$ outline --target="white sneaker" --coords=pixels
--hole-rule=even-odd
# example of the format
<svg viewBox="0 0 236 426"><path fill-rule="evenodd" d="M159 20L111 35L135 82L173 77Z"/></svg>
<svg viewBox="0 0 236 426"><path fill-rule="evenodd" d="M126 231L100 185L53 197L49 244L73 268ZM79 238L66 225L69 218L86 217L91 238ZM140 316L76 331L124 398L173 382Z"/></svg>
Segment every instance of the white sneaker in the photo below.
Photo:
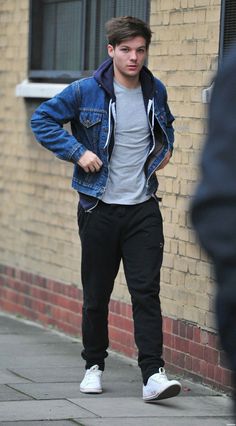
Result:
<svg viewBox="0 0 236 426"><path fill-rule="evenodd" d="M147 386L143 385L143 401L147 402L155 400L160 400L170 398L178 395L181 390L181 384L176 380L168 380L167 376L166 376L164 368L159 368L159 373L154 374L150 376L146 385Z"/></svg>
<svg viewBox="0 0 236 426"><path fill-rule="evenodd" d="M80 385L80 391L83 393L102 393L102 375L103 371L99 370L99 365L95 365L86 371L85 375Z"/></svg>

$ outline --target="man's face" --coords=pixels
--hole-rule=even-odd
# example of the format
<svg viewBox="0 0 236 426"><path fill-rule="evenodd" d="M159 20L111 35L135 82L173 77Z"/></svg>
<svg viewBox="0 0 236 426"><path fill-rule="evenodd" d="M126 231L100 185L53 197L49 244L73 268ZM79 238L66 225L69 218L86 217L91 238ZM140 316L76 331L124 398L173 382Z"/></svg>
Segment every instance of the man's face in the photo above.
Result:
<svg viewBox="0 0 236 426"><path fill-rule="evenodd" d="M109 56L113 59L114 71L115 78L122 84L129 86L133 82L137 82L139 79L139 74L147 56L147 52L146 41L143 37L138 36L131 39L127 39L123 41L118 45L114 47L109 44L108 47L108 52Z"/></svg>

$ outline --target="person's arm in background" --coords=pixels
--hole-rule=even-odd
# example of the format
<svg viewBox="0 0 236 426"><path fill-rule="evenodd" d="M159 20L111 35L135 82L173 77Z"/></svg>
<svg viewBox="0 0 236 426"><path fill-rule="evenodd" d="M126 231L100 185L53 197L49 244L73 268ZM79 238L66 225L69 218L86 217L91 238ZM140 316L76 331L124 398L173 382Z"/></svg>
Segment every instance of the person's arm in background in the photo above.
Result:
<svg viewBox="0 0 236 426"><path fill-rule="evenodd" d="M227 354L232 371L234 408L234 415L236 420L236 45L234 50L223 65L219 72L215 82L209 112L209 134L202 155L201 165L202 169L202 177L195 194L191 208L192 221L200 241L212 260L216 276L217 289L216 304L216 317L222 346Z"/></svg>
<svg viewBox="0 0 236 426"><path fill-rule="evenodd" d="M215 82L209 110L209 121L208 136L203 151L201 161L201 166L202 176L193 200L192 207L192 220L201 243L212 258L217 262L225 262L236 266L236 53L234 56L227 60L219 72Z"/></svg>

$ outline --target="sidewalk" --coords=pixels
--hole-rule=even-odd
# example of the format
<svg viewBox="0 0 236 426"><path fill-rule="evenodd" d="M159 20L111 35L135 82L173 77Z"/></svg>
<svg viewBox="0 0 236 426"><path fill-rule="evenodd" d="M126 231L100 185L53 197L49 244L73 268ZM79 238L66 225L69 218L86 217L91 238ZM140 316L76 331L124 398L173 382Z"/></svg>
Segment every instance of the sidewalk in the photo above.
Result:
<svg viewBox="0 0 236 426"><path fill-rule="evenodd" d="M142 385L139 370L135 362L124 358L112 353L107 360L103 383L104 387L104 393L100 395L84 395L79 392L79 383L84 373L84 366L80 356L81 348L81 343L77 340L22 320L0 313L0 426L7 426L13 425L20 426L73 426L77 425L86 426L210 426L225 426L234 423L230 417L231 401L225 396L217 393L206 387L185 380L181 380L183 387L181 394L175 398L150 404L144 403L141 398L141 391Z"/></svg>

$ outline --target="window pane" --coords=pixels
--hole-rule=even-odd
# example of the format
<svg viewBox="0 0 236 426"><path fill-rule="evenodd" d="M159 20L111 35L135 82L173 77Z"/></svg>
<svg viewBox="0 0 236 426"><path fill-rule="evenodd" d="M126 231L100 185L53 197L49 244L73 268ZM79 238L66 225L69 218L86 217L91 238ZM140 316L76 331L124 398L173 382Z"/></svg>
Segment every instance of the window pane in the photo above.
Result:
<svg viewBox="0 0 236 426"><path fill-rule="evenodd" d="M83 24L83 9L82 0L77 1L51 2L44 3L43 16L43 32L42 55L42 69L51 70L78 70L83 68L83 47L84 43L83 38L84 29Z"/></svg>
<svg viewBox="0 0 236 426"><path fill-rule="evenodd" d="M235 0L231 1L227 0L225 2L225 10L224 31L224 45L223 43L224 49L224 54L229 50L233 42L236 41L236 2Z"/></svg>
<svg viewBox="0 0 236 426"><path fill-rule="evenodd" d="M57 4L56 29L56 41L55 52L56 50L55 67L56 70L74 70L83 68L83 47L84 43L83 36L84 32L83 19L83 8L82 1L66 1Z"/></svg>
<svg viewBox="0 0 236 426"><path fill-rule="evenodd" d="M96 33L97 21L97 0L91 0L87 3L86 14L86 30L87 38L86 36L85 58L85 68L91 70L95 68L96 59L96 55L97 45L100 43L97 39Z"/></svg>
<svg viewBox="0 0 236 426"><path fill-rule="evenodd" d="M116 10L115 12L116 16L134 16L144 20L146 20L147 14L147 2L143 0L128 0L130 1L124 0L117 0L116 3Z"/></svg>
<svg viewBox="0 0 236 426"><path fill-rule="evenodd" d="M45 4L43 12L43 28L42 35L43 33L42 48L42 68L50 70L54 69L54 62L55 40L55 32L56 22L55 18L56 14L56 4Z"/></svg>
<svg viewBox="0 0 236 426"><path fill-rule="evenodd" d="M113 0L106 0L101 2L99 18L99 24L97 27L97 38L99 41L97 60L97 64L102 62L102 61L108 57L107 50L106 45L107 47L107 42L105 32L105 24L111 17L115 16L115 1Z"/></svg>

